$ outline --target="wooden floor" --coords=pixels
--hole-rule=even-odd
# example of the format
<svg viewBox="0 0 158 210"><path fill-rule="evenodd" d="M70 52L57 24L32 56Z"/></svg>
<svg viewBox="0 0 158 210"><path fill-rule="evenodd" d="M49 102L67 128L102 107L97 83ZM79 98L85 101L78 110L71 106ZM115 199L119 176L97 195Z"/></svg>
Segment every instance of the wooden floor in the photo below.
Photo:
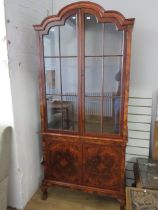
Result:
<svg viewBox="0 0 158 210"><path fill-rule="evenodd" d="M114 199L112 199L92 194L84 193L84 192L67 189L55 187L53 189L49 190L49 195L47 200L45 201L41 200L40 195L41 197L41 195L40 191L37 192L30 201L24 210L120 210L118 202Z"/></svg>

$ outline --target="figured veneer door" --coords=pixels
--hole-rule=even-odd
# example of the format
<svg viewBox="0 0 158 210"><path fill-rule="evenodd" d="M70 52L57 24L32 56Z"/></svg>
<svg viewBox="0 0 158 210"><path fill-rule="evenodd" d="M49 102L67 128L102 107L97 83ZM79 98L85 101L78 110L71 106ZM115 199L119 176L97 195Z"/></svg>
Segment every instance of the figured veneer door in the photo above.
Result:
<svg viewBox="0 0 158 210"><path fill-rule="evenodd" d="M51 141L53 142L49 145L48 158L49 170L48 174L48 178L50 178L56 181L79 184L81 183L81 167L82 169L81 162L81 153L82 155L81 145L78 143L62 142L57 142Z"/></svg>
<svg viewBox="0 0 158 210"><path fill-rule="evenodd" d="M84 164L83 169L83 179L84 185L105 189L115 190L119 190L120 188L121 172L121 168L122 152L121 147L107 145L87 144L89 143L83 145L83 160Z"/></svg>

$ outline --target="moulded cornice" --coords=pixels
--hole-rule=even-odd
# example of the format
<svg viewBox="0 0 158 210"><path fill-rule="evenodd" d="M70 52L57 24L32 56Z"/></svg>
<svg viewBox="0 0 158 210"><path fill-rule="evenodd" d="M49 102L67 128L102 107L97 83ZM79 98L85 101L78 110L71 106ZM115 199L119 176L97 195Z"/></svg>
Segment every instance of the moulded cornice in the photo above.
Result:
<svg viewBox="0 0 158 210"><path fill-rule="evenodd" d="M65 19L74 12L74 13L77 12L78 9L84 9L88 11L89 10L90 12L95 14L98 20L98 22L111 22L116 24L119 29L123 29L127 27L127 26L131 26L132 27L134 23L134 18L127 19L119 12L112 10L104 10L104 8L97 4L93 2L87 1L79 1L81 2L76 2L68 5L64 7L59 11L57 15L55 15L49 16L44 19L41 24L37 25L34 25L34 29L37 31L43 31L50 26L48 25L51 24L53 22L55 22L60 25L62 23L64 23Z"/></svg>

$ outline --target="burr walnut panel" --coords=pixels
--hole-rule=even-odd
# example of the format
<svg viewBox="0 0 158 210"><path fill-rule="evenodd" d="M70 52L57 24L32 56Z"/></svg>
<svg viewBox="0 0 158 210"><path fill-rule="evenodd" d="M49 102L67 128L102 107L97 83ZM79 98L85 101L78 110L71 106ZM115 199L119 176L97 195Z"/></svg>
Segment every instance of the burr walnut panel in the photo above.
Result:
<svg viewBox="0 0 158 210"><path fill-rule="evenodd" d="M121 151L121 147L115 147L108 145L109 146L103 145L91 144L87 144L83 146L83 151L84 171L83 175L84 179L84 184L90 186L115 190L119 190L120 186L121 173L120 172L122 155Z"/></svg>
<svg viewBox="0 0 158 210"><path fill-rule="evenodd" d="M81 145L76 143L71 143L55 142L53 141L48 150L49 173L48 174L49 178L53 179L53 180L71 183L75 183L80 184L81 182Z"/></svg>

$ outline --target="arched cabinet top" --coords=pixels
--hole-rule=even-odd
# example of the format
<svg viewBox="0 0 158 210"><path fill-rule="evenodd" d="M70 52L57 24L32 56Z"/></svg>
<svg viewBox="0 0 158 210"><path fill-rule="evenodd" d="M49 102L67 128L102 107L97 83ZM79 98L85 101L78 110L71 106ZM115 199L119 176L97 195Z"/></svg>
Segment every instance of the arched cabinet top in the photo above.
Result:
<svg viewBox="0 0 158 210"><path fill-rule="evenodd" d="M47 32L52 25L52 23L55 23L55 25L63 25L66 19L70 16L81 11L84 13L90 13L96 16L99 23L100 22L105 22L112 23L116 24L119 30L122 30L129 26L133 27L134 21L135 19L133 18L127 19L119 12L112 10L104 10L104 8L97 4L93 2L85 1L86 2L80 1L82 2L76 2L68 5L63 8L59 11L57 15L55 15L49 16L44 19L41 24L37 25L34 25L34 29L37 31L43 31Z"/></svg>

